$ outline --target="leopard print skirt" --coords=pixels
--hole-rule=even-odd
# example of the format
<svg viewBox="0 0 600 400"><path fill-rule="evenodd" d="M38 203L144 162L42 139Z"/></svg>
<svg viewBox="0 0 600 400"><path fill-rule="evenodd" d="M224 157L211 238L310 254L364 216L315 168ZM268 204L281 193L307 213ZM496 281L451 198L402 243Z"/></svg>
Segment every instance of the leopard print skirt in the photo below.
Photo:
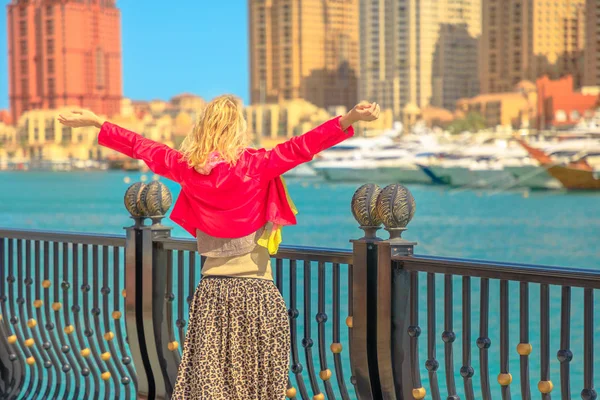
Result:
<svg viewBox="0 0 600 400"><path fill-rule="evenodd" d="M231 400L284 400L288 376L290 331L286 305L280 293L272 281L262 279L219 277L204 277L197 288L190 309L190 318L182 358L172 399Z"/></svg>

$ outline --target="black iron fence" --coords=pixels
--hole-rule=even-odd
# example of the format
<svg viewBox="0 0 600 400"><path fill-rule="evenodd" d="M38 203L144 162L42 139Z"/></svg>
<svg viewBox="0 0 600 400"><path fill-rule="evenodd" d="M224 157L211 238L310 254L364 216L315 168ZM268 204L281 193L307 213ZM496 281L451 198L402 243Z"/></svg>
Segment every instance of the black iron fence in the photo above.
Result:
<svg viewBox="0 0 600 400"><path fill-rule="evenodd" d="M414 244L400 237L414 213L414 199L406 189L396 184L381 190L373 184L359 188L352 202L352 211L366 235L353 243L353 251L290 247L282 248L273 261L275 282L288 304L292 335L290 373L287 397L306 399L474 399L511 398L511 392L524 400L540 395L547 400L554 391L566 400L576 393L584 400L597 398L594 389L594 290L600 288L600 273L595 271L417 256L413 255ZM200 276L202 262L193 240L174 239L160 220L170 205L170 197L158 182L146 186L134 185L126 194L126 205L135 222L122 237L0 229L0 398L48 399L117 398L167 399L172 391L185 335L188 307ZM388 241L375 237L382 221L391 235ZM152 225L143 225L144 215L151 215ZM551 293L560 290L559 308ZM518 389L511 388L514 374L519 383Z"/></svg>

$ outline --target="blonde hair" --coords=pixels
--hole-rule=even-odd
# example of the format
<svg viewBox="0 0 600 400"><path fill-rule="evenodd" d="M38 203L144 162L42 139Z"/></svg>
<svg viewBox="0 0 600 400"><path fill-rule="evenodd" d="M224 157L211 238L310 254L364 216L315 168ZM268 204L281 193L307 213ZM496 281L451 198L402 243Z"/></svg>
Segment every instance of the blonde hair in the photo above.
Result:
<svg viewBox="0 0 600 400"><path fill-rule="evenodd" d="M231 165L236 163L241 153L247 146L249 142L249 137L247 133L247 124L242 111L241 100L231 95L224 95L211 100L203 110L195 126L182 143L180 149L184 159L192 168L201 168L207 163L212 153L218 153L220 159Z"/></svg>

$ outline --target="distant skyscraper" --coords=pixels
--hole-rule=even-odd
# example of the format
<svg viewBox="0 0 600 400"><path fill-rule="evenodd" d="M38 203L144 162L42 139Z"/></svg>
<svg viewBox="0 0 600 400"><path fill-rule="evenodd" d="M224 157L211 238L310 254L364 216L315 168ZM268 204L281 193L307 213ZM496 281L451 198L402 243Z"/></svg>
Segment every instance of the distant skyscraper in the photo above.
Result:
<svg viewBox="0 0 600 400"><path fill-rule="evenodd" d="M600 86L600 0L587 0L586 7L586 23L585 46L585 61L584 84L587 86Z"/></svg>
<svg viewBox="0 0 600 400"><path fill-rule="evenodd" d="M582 60L585 30L584 0L483 0L483 25L480 80L482 93L504 92L512 91L516 84L522 80L536 81L538 77L548 74L552 79L568 74L574 75L575 86L581 85L583 66Z"/></svg>
<svg viewBox="0 0 600 400"><path fill-rule="evenodd" d="M8 6L9 95L12 116L14 123L25 110L56 108L63 106L76 106L90 109L99 114L110 115L118 113L122 96L120 13L115 4L115 0L64 0L60 2L48 0L13 0Z"/></svg>
<svg viewBox="0 0 600 400"><path fill-rule="evenodd" d="M431 105L453 108L457 99L478 94L478 40L481 30L481 0L361 0L360 15L361 43L361 72L359 97L377 100L384 108L392 108L395 115L400 115L404 106L410 103L422 108Z"/></svg>
<svg viewBox="0 0 600 400"><path fill-rule="evenodd" d="M356 103L357 97L358 51L358 0L249 0L251 103L256 104L263 102L270 103L301 98L321 107L329 107L341 105L351 107Z"/></svg>

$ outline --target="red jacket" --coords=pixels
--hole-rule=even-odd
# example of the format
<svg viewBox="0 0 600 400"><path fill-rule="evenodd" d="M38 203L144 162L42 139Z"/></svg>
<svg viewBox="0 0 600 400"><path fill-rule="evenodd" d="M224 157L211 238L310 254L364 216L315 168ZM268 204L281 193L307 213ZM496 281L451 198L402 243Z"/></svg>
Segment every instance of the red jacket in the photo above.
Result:
<svg viewBox="0 0 600 400"><path fill-rule="evenodd" d="M240 238L255 232L269 222L280 226L296 224L296 218L286 196L286 191L281 175L302 163L310 161L316 154L341 142L354 134L352 126L344 132L337 117L300 136L294 137L271 150L259 149L246 149L234 167L224 163L218 165L206 176L187 165L178 151L108 122L103 124L98 139L99 144L117 151L132 158L143 160L153 172L179 183L182 188L171 214L171 219L195 237L197 229L211 236L222 238Z"/></svg>

